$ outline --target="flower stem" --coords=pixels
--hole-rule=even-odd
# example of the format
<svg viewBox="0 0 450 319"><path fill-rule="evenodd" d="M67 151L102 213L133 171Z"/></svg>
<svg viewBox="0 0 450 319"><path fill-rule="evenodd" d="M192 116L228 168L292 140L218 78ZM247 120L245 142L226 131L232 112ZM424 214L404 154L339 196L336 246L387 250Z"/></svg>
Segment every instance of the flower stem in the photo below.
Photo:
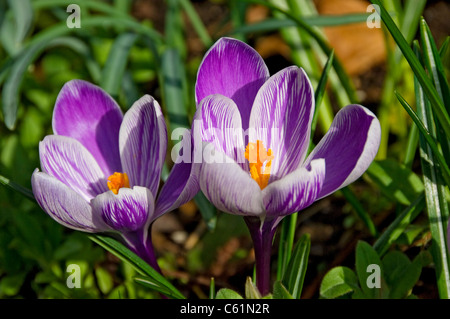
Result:
<svg viewBox="0 0 450 319"><path fill-rule="evenodd" d="M162 274L161 270L157 262L151 238L151 234L150 229L146 235L144 231L128 233L124 236L126 241L130 243L129 248L135 253L142 259L150 265L150 266L161 274Z"/></svg>
<svg viewBox="0 0 450 319"><path fill-rule="evenodd" d="M250 232L253 242L255 253L256 279L256 286L263 297L270 292L271 256L272 242L276 227L276 220L264 221L257 217L244 217L245 221Z"/></svg>

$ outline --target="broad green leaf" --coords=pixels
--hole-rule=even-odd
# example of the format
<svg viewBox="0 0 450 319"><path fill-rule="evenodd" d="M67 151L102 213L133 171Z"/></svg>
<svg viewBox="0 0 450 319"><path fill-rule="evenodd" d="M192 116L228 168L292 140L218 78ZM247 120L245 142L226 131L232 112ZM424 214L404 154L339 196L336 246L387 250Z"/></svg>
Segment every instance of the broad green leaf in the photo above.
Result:
<svg viewBox="0 0 450 319"><path fill-rule="evenodd" d="M19 274L9 275L5 276L0 279L0 297L7 296L16 296L18 293L24 282L26 273L17 273Z"/></svg>
<svg viewBox="0 0 450 319"><path fill-rule="evenodd" d="M296 244L293 251L284 275L281 281L295 299L300 299L307 267L308 263L309 254L311 243L309 234L304 234L299 240Z"/></svg>
<svg viewBox="0 0 450 319"><path fill-rule="evenodd" d="M96 279L98 284L99 288L103 294L107 294L111 291L114 286L114 284L113 279L111 275L108 271L101 267L97 267L95 270Z"/></svg>
<svg viewBox="0 0 450 319"><path fill-rule="evenodd" d="M424 188L422 180L412 171L396 161L389 159L378 161L373 161L369 167L367 172L370 177L378 186L385 196L392 200L405 205L409 205L422 193Z"/></svg>
<svg viewBox="0 0 450 319"><path fill-rule="evenodd" d="M383 275L382 264L380 259L376 251L367 243L363 241L358 241L356 248L356 254L355 258L356 266L356 271L359 281L360 286L365 298L374 299L382 298L386 293L387 288L384 283L383 279ZM380 288L374 287L369 287L369 279L372 279L373 272L369 271L373 265L380 268Z"/></svg>
<svg viewBox="0 0 450 319"><path fill-rule="evenodd" d="M391 251L386 254L382 261L383 265L384 275L386 282L390 289L389 298L394 299L404 298L407 296L418 280L420 276L422 267L420 260L412 262L409 259L405 254L399 251Z"/></svg>
<svg viewBox="0 0 450 319"><path fill-rule="evenodd" d="M217 292L215 300L216 299L243 299L243 297L238 293L233 290L226 288L222 288Z"/></svg>
<svg viewBox="0 0 450 319"><path fill-rule="evenodd" d="M354 272L350 268L343 266L333 268L327 272L322 280L320 287L320 294L321 298L332 299L340 298L347 295L352 293L357 290L359 290L358 284L358 280Z"/></svg>
<svg viewBox="0 0 450 319"><path fill-rule="evenodd" d="M294 299L287 289L282 283L282 282L278 280L276 281L275 281L273 289L273 299Z"/></svg>

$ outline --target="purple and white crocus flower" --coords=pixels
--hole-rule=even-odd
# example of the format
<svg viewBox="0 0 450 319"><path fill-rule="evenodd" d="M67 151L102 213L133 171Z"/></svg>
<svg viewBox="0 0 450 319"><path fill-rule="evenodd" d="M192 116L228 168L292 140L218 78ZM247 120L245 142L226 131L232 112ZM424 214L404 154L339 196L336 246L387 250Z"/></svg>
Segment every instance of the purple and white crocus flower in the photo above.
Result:
<svg viewBox="0 0 450 319"><path fill-rule="evenodd" d="M123 115L119 105L104 91L99 87L81 80L72 80L64 85L57 98L52 121L54 135L48 135L39 143L40 160L42 172L36 169L32 176L32 190L37 201L44 211L59 223L72 229L87 232L106 232L122 240L126 245L159 272L151 240L150 228L153 221L164 213L176 208L190 200L198 192L198 187L191 173L191 164L187 163L176 164L158 195L160 179L167 148L167 133L165 121L158 102L148 95L142 97Z"/></svg>
<svg viewBox="0 0 450 319"><path fill-rule="evenodd" d="M304 70L295 66L288 67L271 76L261 56L252 48L243 42L229 38L220 38L204 57L197 74L196 91L197 110L193 124L193 131L201 132L202 144L214 145L214 158L223 158L223 161L205 160L201 165L198 179L201 189L207 198L221 211L244 216L254 243L255 254L257 286L262 294L268 294L270 285L270 254L272 241L277 225L285 216L304 209L316 201L351 183L360 177L368 167L378 151L380 140L380 123L373 113L361 105L348 105L338 112L329 130L311 153L307 156L310 139L311 123L315 106L313 89Z"/></svg>

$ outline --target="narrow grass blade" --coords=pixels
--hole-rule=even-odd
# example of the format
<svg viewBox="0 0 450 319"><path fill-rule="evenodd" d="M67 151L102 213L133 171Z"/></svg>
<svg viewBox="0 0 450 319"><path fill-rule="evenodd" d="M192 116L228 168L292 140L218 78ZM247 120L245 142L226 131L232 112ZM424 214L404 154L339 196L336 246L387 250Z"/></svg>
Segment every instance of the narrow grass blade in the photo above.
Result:
<svg viewBox="0 0 450 319"><path fill-rule="evenodd" d="M307 267L311 243L309 235L305 233L299 240L296 244L284 276L283 275L282 282L283 284L288 290L294 299L300 299L302 290Z"/></svg>
<svg viewBox="0 0 450 319"><path fill-rule="evenodd" d="M324 96L326 88L326 86L328 78L334 58L334 50L333 50L330 55L324 67L324 69L319 80L319 82L315 91L315 106L311 127L311 136L313 136L316 128L318 115L322 100Z"/></svg>
<svg viewBox="0 0 450 319"><path fill-rule="evenodd" d="M425 139L425 135L421 134L419 139L421 162L425 189L426 203L432 239L431 251L435 267L438 288L440 297L444 299L450 298L450 258L447 243L447 227L449 212L445 186L442 179L444 176L448 184L448 175L441 173L445 172L445 168L439 161L440 167L438 164L439 152L432 149L431 144ZM434 127L434 117L439 116L430 109L422 87L419 82L418 78L414 78L418 114L427 129L434 138L436 133ZM418 49L416 45L415 49L418 55Z"/></svg>
<svg viewBox="0 0 450 319"><path fill-rule="evenodd" d="M87 236L92 240L119 258L123 261L129 263L137 272L146 277L151 278L147 281L152 283L150 284L159 286L158 287L166 292L169 291L171 296L175 298L184 299L185 297L166 279L159 273L150 266L144 261L131 251L122 244L113 238L102 235L96 234L91 234Z"/></svg>
<svg viewBox="0 0 450 319"><path fill-rule="evenodd" d="M319 46L322 51L328 56L331 54L332 50L329 46L327 41L323 35L319 33L316 29L305 22L304 18L301 18L287 11L282 9L277 6L267 2L259 0L245 0L245 2L259 4L267 7L273 11L282 13L297 24L297 26L312 36ZM332 64L347 95L352 103L356 103L358 100L351 80L348 76L345 70L339 60L335 58Z"/></svg>
<svg viewBox="0 0 450 319"><path fill-rule="evenodd" d="M281 229L280 234L278 254L277 276L277 280L281 280L283 277L292 253L292 249L294 241L296 225L297 223L298 213L295 213L285 217L282 222L280 229Z"/></svg>
<svg viewBox="0 0 450 319"><path fill-rule="evenodd" d="M30 0L9 0L8 2L11 9L12 9L15 23L15 51L21 48L23 40L24 40L30 29L33 21L33 12Z"/></svg>
<svg viewBox="0 0 450 319"><path fill-rule="evenodd" d="M137 34L131 33L122 33L115 40L110 50L107 60L103 69L100 86L114 98L117 99L124 75L130 50L133 45L138 38Z"/></svg>
<svg viewBox="0 0 450 319"><path fill-rule="evenodd" d="M415 219L422 211L425 207L425 197L424 193L422 193L406 208L399 214L391 224L387 227L374 244L373 247L377 252L379 256L384 255L389 248L392 243L395 242L404 231L408 225L410 225Z"/></svg>
<svg viewBox="0 0 450 319"><path fill-rule="evenodd" d="M424 123L414 111L404 98L396 91L396 96L401 104L408 113L414 122L417 126L421 134L421 136L425 141L433 154L435 161L439 163L441 167L442 171L443 178L444 178L447 185L450 185L450 169L447 163L440 152L437 143L435 139L428 130Z"/></svg>
<svg viewBox="0 0 450 319"><path fill-rule="evenodd" d="M368 15L366 14L347 14L343 15L321 15L306 17L303 18L308 25L318 27L326 27L344 25L355 23L366 22ZM229 34L243 34L274 31L287 27L294 27L298 25L296 21L289 19L269 18L259 22L240 26L230 31Z"/></svg>
<svg viewBox="0 0 450 319"><path fill-rule="evenodd" d="M206 48L209 48L213 43L213 42L205 26L196 11L192 4L189 0L180 0L180 4L183 8L190 21L191 22L194 29L203 43Z"/></svg>
<svg viewBox="0 0 450 319"><path fill-rule="evenodd" d="M20 185L1 175L0 176L0 184L1 184L19 193L27 198L35 203L35 199L32 191L29 189Z"/></svg>
<svg viewBox="0 0 450 319"><path fill-rule="evenodd" d="M429 100L434 111L448 137L450 135L450 116L446 111L443 102L439 97L437 91L428 77L424 69L398 28L387 11L382 4L380 0L372 0L371 2L380 8L380 15L386 27L399 47L421 85L425 94Z"/></svg>
<svg viewBox="0 0 450 319"><path fill-rule="evenodd" d="M450 91L449 86L442 61L441 60L440 56L430 30L424 19L422 19L420 27L421 39L423 46L423 54L426 67L432 77L435 86L441 99L446 107L447 114L450 114ZM437 121L436 126L436 131L437 139L441 146L443 155L448 164L450 161L450 140Z"/></svg>

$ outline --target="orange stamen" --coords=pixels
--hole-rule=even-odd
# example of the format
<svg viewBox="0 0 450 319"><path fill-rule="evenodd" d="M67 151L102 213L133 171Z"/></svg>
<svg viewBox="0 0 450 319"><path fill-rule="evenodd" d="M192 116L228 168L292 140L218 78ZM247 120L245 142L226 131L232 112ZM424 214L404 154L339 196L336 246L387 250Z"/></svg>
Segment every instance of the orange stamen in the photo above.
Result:
<svg viewBox="0 0 450 319"><path fill-rule="evenodd" d="M110 176L109 177L107 183L108 188L115 194L117 195L120 188L124 187L129 188L130 186L128 177L126 173L120 173L116 172Z"/></svg>
<svg viewBox="0 0 450 319"><path fill-rule="evenodd" d="M264 189L268 184L270 176L271 168L271 163L274 158L273 153L271 149L266 149L262 141L257 140L257 142L248 144L245 150L245 157L249 162L249 169L251 177L257 182L261 189Z"/></svg>

